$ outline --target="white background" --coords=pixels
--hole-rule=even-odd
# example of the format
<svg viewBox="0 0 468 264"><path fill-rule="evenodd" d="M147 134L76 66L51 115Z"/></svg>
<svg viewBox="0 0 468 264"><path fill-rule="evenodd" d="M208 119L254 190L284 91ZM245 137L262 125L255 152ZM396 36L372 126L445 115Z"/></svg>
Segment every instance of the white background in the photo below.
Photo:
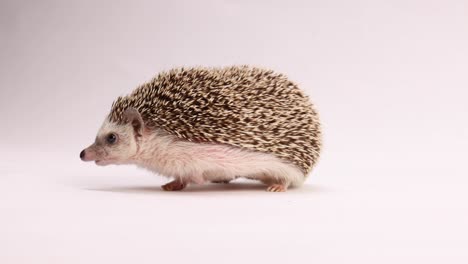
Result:
<svg viewBox="0 0 468 264"><path fill-rule="evenodd" d="M467 106L468 92L468 1L419 0L395 1L173 1L2 1L0 5L0 111L1 115L0 158L0 263L394 263L468 263L468 172L466 165L468 142ZM306 90L319 109L324 125L324 150L320 162L303 188L279 194L263 192L264 186L253 182L240 182L225 186L192 186L183 192L165 193L158 188L166 179L132 167L98 167L80 162L79 151L91 143L113 100L153 77L157 72L178 66L220 66L233 64L250 64L270 68L286 74Z"/></svg>

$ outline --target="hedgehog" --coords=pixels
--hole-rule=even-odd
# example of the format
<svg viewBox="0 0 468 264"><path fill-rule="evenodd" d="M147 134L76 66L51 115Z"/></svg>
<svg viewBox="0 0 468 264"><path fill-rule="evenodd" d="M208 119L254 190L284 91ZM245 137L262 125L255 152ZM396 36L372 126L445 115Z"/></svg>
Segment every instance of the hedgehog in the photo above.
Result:
<svg viewBox="0 0 468 264"><path fill-rule="evenodd" d="M123 164L130 164L147 169L157 174L171 178L170 182L161 187L166 191L176 191L184 189L188 184L219 183L227 183L239 177L260 181L266 185L266 191L283 192L289 188L301 186L319 158L321 147L321 128L318 113L306 94L293 82L284 75L268 69L244 65L224 67L190 67L177 68L162 72L148 82L141 85L128 95L118 97L112 104L110 112L105 119L97 134L95 142L80 153L80 158L84 161L93 161L99 166Z"/></svg>

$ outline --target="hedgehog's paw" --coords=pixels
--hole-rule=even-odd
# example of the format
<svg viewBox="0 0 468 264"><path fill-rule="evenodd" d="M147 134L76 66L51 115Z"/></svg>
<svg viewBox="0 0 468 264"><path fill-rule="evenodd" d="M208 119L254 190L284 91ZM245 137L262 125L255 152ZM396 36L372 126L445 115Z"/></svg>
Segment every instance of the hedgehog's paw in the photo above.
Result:
<svg viewBox="0 0 468 264"><path fill-rule="evenodd" d="M271 192L286 192L287 188L287 186L282 184L272 184L267 187L266 191Z"/></svg>
<svg viewBox="0 0 468 264"><path fill-rule="evenodd" d="M179 180L175 180L173 181L168 183L162 186L161 186L164 191L178 191L184 189L186 186L187 185Z"/></svg>

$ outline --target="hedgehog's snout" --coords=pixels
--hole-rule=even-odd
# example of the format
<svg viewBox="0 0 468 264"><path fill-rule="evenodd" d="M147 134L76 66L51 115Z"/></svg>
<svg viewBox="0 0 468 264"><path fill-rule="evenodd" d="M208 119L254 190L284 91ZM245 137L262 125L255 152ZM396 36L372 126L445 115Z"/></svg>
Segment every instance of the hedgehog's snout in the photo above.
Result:
<svg viewBox="0 0 468 264"><path fill-rule="evenodd" d="M88 149L85 149L80 152L80 159L83 161L93 161L94 159L94 158L92 154Z"/></svg>
<svg viewBox="0 0 468 264"><path fill-rule="evenodd" d="M96 153L93 149L89 147L80 152L80 159L83 161L93 161L97 159Z"/></svg>

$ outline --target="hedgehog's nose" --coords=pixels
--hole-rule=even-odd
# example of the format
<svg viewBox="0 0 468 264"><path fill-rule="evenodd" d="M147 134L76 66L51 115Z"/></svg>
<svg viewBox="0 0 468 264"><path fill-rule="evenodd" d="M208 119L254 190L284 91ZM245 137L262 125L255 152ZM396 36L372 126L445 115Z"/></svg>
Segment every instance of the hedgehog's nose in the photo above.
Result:
<svg viewBox="0 0 468 264"><path fill-rule="evenodd" d="M80 154L80 159L83 160L84 160L85 154L85 150L83 150Z"/></svg>

